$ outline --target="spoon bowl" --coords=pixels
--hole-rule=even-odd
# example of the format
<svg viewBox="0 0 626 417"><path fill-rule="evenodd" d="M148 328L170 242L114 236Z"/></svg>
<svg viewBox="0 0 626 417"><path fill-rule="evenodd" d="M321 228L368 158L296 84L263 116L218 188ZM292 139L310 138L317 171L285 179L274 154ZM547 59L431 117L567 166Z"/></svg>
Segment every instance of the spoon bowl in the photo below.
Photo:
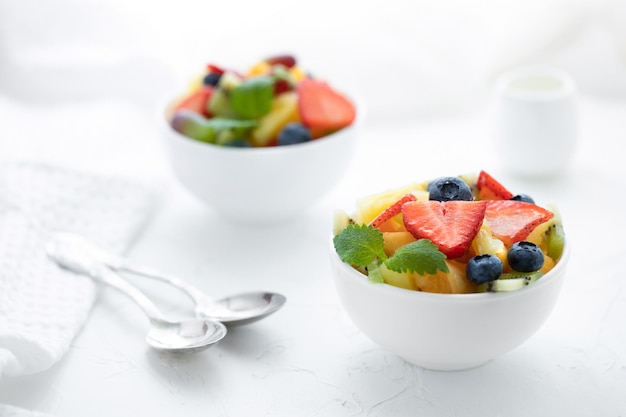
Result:
<svg viewBox="0 0 626 417"><path fill-rule="evenodd" d="M199 317L208 317L219 321L229 326L236 326L248 324L255 322L264 318L281 308L286 301L286 298L280 294L268 292L251 292L238 294L215 301L203 302L200 299L196 305L196 312Z"/></svg>
<svg viewBox="0 0 626 417"><path fill-rule="evenodd" d="M221 323L212 320L192 319L177 321L159 320L151 319L150 324L150 328L146 337L146 341L153 349L175 353L196 352L206 349L221 340L226 334L224 327Z"/></svg>

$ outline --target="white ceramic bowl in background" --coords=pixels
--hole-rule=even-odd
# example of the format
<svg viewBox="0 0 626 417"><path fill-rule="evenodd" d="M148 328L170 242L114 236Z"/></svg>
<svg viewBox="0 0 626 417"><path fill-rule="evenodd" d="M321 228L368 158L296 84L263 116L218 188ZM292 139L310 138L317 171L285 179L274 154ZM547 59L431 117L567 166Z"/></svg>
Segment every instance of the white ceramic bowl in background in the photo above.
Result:
<svg viewBox="0 0 626 417"><path fill-rule="evenodd" d="M179 182L193 195L228 219L238 223L268 225L287 221L299 215L312 206L325 195L341 180L352 160L356 145L357 131L362 112L357 106L357 118L352 125L325 137L301 144L260 148L241 148L220 146L204 143L187 137L174 130L167 122L164 109L160 116L165 134L166 152L172 169Z"/></svg>
<svg viewBox="0 0 626 417"><path fill-rule="evenodd" d="M564 279L569 256L569 245L566 245L562 258L552 270L536 282L522 289L510 292L467 294L442 294L413 291L385 284L371 283L368 278L347 264L341 261L335 250L331 238L330 250L331 268L337 293L348 315L357 327L376 344L418 366L433 370L462 370L476 367L518 347L537 332L550 315L557 301Z"/></svg>

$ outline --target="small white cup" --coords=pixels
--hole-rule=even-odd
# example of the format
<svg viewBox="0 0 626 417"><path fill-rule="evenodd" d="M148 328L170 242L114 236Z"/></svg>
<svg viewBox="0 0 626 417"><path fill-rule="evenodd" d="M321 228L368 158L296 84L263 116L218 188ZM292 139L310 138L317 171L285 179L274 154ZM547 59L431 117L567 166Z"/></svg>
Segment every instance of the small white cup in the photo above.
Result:
<svg viewBox="0 0 626 417"><path fill-rule="evenodd" d="M505 73L498 78L496 85L499 103L497 146L505 168L515 175L532 178L548 177L560 174L566 170L572 158L577 143L576 86L574 80L566 73L558 69L545 66L535 66L516 69Z"/></svg>

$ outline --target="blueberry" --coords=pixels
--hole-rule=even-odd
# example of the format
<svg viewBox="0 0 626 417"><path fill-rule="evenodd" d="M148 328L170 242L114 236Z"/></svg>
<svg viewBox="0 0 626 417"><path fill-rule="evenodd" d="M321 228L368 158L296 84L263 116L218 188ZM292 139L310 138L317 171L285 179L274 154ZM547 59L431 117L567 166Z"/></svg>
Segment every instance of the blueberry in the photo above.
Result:
<svg viewBox="0 0 626 417"><path fill-rule="evenodd" d="M497 256L488 254L473 256L466 265L466 275L469 280L477 284L481 284L496 280L502 275L503 269L502 263Z"/></svg>
<svg viewBox="0 0 626 417"><path fill-rule="evenodd" d="M533 198L528 195L524 194L519 194L512 197L511 200L516 201L520 201L535 204L535 202Z"/></svg>
<svg viewBox="0 0 626 417"><path fill-rule="evenodd" d="M300 123L294 122L286 125L281 131L278 136L278 146L296 144L306 142L312 140L312 136L311 132L307 127Z"/></svg>
<svg viewBox="0 0 626 417"><path fill-rule="evenodd" d="M206 85L217 86L221 78L221 74L213 72L209 72L211 73L206 74L203 79L203 85Z"/></svg>
<svg viewBox="0 0 626 417"><path fill-rule="evenodd" d="M442 201L454 201L458 200L469 201L473 201L473 196L470 187L464 181L457 177L442 177L432 181L428 186L429 196L429 200Z"/></svg>
<svg viewBox="0 0 626 417"><path fill-rule="evenodd" d="M507 259L509 264L513 270L521 272L531 272L538 271L544 265L544 255L541 249L534 243L526 241L521 241L513 244L509 249L507 255Z"/></svg>

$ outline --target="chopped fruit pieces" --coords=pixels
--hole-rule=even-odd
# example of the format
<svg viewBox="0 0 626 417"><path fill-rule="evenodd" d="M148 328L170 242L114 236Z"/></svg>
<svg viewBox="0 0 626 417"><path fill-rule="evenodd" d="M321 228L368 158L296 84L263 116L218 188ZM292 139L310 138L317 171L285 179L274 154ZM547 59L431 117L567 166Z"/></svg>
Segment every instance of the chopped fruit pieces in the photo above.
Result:
<svg viewBox="0 0 626 417"><path fill-rule="evenodd" d="M204 117L210 117L208 106L209 101L213 93L214 89L213 86L205 85L184 98L173 107L172 112L173 114L181 110L187 110L192 111Z"/></svg>
<svg viewBox="0 0 626 417"><path fill-rule="evenodd" d="M477 286L467 279L464 265L458 262L451 260L446 261L449 271L448 273L439 271L435 274L426 274L424 275L414 274L415 280L419 291L432 292L450 294L471 293L477 291Z"/></svg>
<svg viewBox="0 0 626 417"><path fill-rule="evenodd" d="M265 60L269 65L282 65L287 68L291 68L295 66L296 64L296 60L294 56L290 55L286 54L288 55L278 55L270 57Z"/></svg>
<svg viewBox="0 0 626 417"><path fill-rule="evenodd" d="M238 147L261 147L291 145L321 139L351 125L356 118L356 108L349 98L336 90L326 81L313 78L298 65L295 57L288 54L271 56L256 63L243 72L211 64L206 66L203 73L196 77L190 91L178 102L170 107L167 118L171 126L176 121L181 124L177 113L181 111L192 111L207 119L227 119L235 128L218 135L195 129L201 123L188 124L194 129L174 129L183 135L215 145ZM295 137L288 124L298 122L308 130L303 137L301 129ZM279 140L280 133L286 127L289 131ZM185 131L191 131L194 135L188 135Z"/></svg>
<svg viewBox="0 0 626 417"><path fill-rule="evenodd" d="M260 119L259 124L251 133L250 140L253 146L260 147L269 146L277 141L278 136L283 127L292 122L297 122L299 119L297 109L297 97L294 91L280 95L273 101L271 109L269 113Z"/></svg>
<svg viewBox="0 0 626 417"><path fill-rule="evenodd" d="M505 200L489 200L487 204L485 215L485 221L492 231L493 235L504 242L506 246L510 246L514 243L520 241L525 240L532 231L539 225L549 220L553 217L553 213L548 210L534 204L519 201Z"/></svg>
<svg viewBox="0 0 626 417"><path fill-rule="evenodd" d="M423 202L417 201L407 203L402 206L402 211L405 227L418 239L422 238L431 240L448 258L456 258L462 256L470 245L482 224L487 203L478 201L473 202L463 201L449 201L443 202L433 201Z"/></svg>
<svg viewBox="0 0 626 417"><path fill-rule="evenodd" d="M357 200L356 211L351 215L343 211L334 220L334 247L341 260L368 277L372 283L384 283L410 290L444 293L467 293L513 291L531 284L552 270L561 260L565 247L565 235L561 219L555 206L549 210L536 204L525 194L507 198L510 192L491 176L482 171L478 175L474 174L457 177L441 177L431 181L410 184L403 187L369 195ZM449 193L440 186L450 184L464 191L460 194L453 190ZM432 192L440 192L443 201L430 199ZM457 198L462 194L467 200ZM467 194L471 189L471 199Z"/></svg>
<svg viewBox="0 0 626 417"><path fill-rule="evenodd" d="M425 184L412 183L405 186L362 197L356 201L356 206L355 221L366 223L370 223L381 213L395 202L407 194L413 194L417 200L428 201L428 195ZM396 230L405 230L402 221L397 226ZM395 223L395 219L393 219L384 226L389 226L389 223Z"/></svg>
<svg viewBox="0 0 626 417"><path fill-rule="evenodd" d="M388 257L393 256L398 249L412 242L416 241L416 239L410 232L404 231L397 232L383 232L384 246L384 250Z"/></svg>
<svg viewBox="0 0 626 417"><path fill-rule="evenodd" d="M514 195L490 175L484 171L480 171L477 181L476 186L478 190L478 199L483 200L510 200Z"/></svg>
<svg viewBox="0 0 626 417"><path fill-rule="evenodd" d="M327 82L313 79L304 79L298 84L297 89L299 100L298 105L302 122L312 129L320 129L335 130L340 129L352 124L356 116L356 109L352 102L345 96L332 88Z"/></svg>
<svg viewBox="0 0 626 417"><path fill-rule="evenodd" d="M401 214L402 206L406 203L410 201L417 201L416 197L412 194L407 194L397 201L384 211L378 216L370 223L373 227L378 228L383 224L392 218L399 214Z"/></svg>

